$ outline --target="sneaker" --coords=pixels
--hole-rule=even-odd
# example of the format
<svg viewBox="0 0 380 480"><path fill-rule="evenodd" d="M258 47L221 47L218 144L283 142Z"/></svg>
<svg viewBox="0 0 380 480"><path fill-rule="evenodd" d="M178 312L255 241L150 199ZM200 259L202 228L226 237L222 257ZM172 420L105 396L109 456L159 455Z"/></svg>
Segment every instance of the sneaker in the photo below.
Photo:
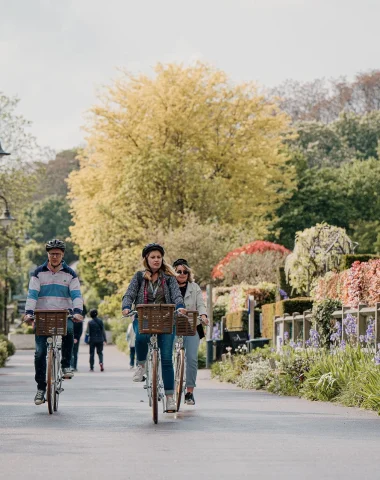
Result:
<svg viewBox="0 0 380 480"><path fill-rule="evenodd" d="M89 372L94 372L94 369L92 368L90 368Z"/></svg>
<svg viewBox="0 0 380 480"><path fill-rule="evenodd" d="M188 392L185 395L185 403L188 405L195 405L195 400L193 394L194 393Z"/></svg>
<svg viewBox="0 0 380 480"><path fill-rule="evenodd" d="M100 368L100 371L103 372L104 370L104 368L103 363L101 363L99 364Z"/></svg>
<svg viewBox="0 0 380 480"><path fill-rule="evenodd" d="M43 390L37 390L37 392L35 396L34 401L35 405L40 405L44 403L45 401L45 391Z"/></svg>
<svg viewBox="0 0 380 480"><path fill-rule="evenodd" d="M133 368L135 367L131 365L129 368L131 370L135 369Z"/></svg>
<svg viewBox="0 0 380 480"><path fill-rule="evenodd" d="M145 379L145 364L143 365L139 364L138 366L137 364L137 368L133 376L133 382L143 382Z"/></svg>
<svg viewBox="0 0 380 480"><path fill-rule="evenodd" d="M63 378L66 379L71 379L74 375L74 374L71 368L63 368L62 370Z"/></svg>
<svg viewBox="0 0 380 480"><path fill-rule="evenodd" d="M166 412L175 412L177 411L176 407L176 403L173 396L169 396L171 397L167 397L166 402Z"/></svg>

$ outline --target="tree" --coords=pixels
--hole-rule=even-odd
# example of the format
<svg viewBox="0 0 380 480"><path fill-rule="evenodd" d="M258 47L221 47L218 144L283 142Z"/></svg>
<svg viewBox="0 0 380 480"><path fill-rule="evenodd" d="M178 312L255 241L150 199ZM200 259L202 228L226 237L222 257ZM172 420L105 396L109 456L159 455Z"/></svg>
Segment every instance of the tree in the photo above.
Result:
<svg viewBox="0 0 380 480"><path fill-rule="evenodd" d="M49 196L55 196L66 197L68 193L67 179L72 171L79 169L79 161L77 158L78 152L75 148L70 150L65 150L58 153L55 158L46 163L41 162L37 163L38 173L38 185L34 197L37 201L42 200Z"/></svg>
<svg viewBox="0 0 380 480"><path fill-rule="evenodd" d="M309 295L312 286L316 280L327 272L339 266L341 261L341 254L353 253L354 249L354 244L348 236L344 229L323 223L297 233L295 245L293 252L286 258L285 269L291 285L297 292Z"/></svg>
<svg viewBox="0 0 380 480"><path fill-rule="evenodd" d="M30 261L36 264L42 264L46 259L45 244L47 240L55 238L61 239L66 242L65 261L70 263L78 258L74 251L74 245L69 239L70 235L69 228L72 224L72 220L67 199L59 197L48 197L39 202L35 202L32 206L26 213L29 220L29 225L27 230L29 237L36 243L28 247Z"/></svg>
<svg viewBox="0 0 380 480"><path fill-rule="evenodd" d="M195 66L187 68L176 65L157 65L155 78L126 76L107 89L102 104L92 109L93 117L88 129L88 146L80 156L80 170L70 175L70 194L74 215L74 224L71 231L82 252L93 262L103 279L113 274L109 266L116 262L126 278L130 275L142 245L151 239L159 227L166 231L182 227L185 215L192 211L201 222L214 221L221 225L243 226L259 237L266 233L276 209L287 196L292 183L292 167L287 165L287 155L283 152L282 142L288 132L288 117L279 112L275 105L257 94L255 87L251 84L232 86L224 73L199 63Z"/></svg>

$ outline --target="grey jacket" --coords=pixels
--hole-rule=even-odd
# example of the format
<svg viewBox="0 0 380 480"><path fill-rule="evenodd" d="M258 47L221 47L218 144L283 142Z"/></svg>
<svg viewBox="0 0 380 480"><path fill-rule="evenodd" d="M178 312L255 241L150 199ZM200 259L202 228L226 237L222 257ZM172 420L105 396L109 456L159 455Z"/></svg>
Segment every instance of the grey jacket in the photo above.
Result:
<svg viewBox="0 0 380 480"><path fill-rule="evenodd" d="M187 286L186 292L184 298L186 309L191 310L197 310L200 315L207 315L207 310L204 301L201 289L197 283L193 282L189 282Z"/></svg>
<svg viewBox="0 0 380 480"><path fill-rule="evenodd" d="M131 310L133 305L144 304L144 287L145 281L142 277L141 272L137 272L133 277L122 300L122 310L127 309ZM179 289L178 283L175 277L164 274L165 281L164 286L165 299L167 304L175 304L177 309L185 307L181 293Z"/></svg>

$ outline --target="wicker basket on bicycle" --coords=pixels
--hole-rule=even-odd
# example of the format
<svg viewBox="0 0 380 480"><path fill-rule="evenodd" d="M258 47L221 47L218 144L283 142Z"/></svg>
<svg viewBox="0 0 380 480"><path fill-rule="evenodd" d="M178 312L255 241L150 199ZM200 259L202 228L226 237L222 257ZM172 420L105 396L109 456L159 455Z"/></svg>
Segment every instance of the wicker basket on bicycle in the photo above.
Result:
<svg viewBox="0 0 380 480"><path fill-rule="evenodd" d="M186 317L178 315L176 319L176 336L194 336L197 332L197 325L198 311L193 311L187 310Z"/></svg>
<svg viewBox="0 0 380 480"><path fill-rule="evenodd" d="M68 314L67 310L36 310L35 315L36 335L43 336L62 335L62 336L66 335L67 331L67 318Z"/></svg>
<svg viewBox="0 0 380 480"><path fill-rule="evenodd" d="M173 325L175 306L174 304L140 304L136 307L138 314L138 328L140 334L171 334L173 331Z"/></svg>

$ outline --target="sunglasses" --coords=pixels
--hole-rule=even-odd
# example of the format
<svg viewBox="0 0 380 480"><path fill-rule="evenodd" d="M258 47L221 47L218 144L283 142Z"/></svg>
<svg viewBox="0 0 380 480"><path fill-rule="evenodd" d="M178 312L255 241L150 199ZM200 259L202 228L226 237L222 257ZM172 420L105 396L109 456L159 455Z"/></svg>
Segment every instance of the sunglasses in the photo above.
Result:
<svg viewBox="0 0 380 480"><path fill-rule="evenodd" d="M185 270L176 270L176 273L181 274L188 274L189 272Z"/></svg>

